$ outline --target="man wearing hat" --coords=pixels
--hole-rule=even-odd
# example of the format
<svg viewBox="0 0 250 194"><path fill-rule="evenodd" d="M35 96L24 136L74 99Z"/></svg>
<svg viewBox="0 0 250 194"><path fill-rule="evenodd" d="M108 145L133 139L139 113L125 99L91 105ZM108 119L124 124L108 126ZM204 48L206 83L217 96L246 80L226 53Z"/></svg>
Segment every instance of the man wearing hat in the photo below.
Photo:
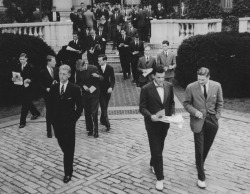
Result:
<svg viewBox="0 0 250 194"><path fill-rule="evenodd" d="M39 78L39 85L42 91L46 109L46 120L47 136L48 138L52 138L52 130L51 125L52 127L51 120L50 110L49 101L49 93L51 86L59 81L58 70L55 66L56 64L56 60L54 56L48 55L46 59L47 61L47 66L40 71Z"/></svg>

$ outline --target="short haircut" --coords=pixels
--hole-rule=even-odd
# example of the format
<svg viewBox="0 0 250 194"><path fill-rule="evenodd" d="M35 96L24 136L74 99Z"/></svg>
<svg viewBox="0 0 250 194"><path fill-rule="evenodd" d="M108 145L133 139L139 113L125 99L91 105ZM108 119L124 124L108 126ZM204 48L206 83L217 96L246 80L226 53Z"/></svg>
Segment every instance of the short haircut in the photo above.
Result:
<svg viewBox="0 0 250 194"><path fill-rule="evenodd" d="M87 5L87 9L91 9L91 5Z"/></svg>
<svg viewBox="0 0 250 194"><path fill-rule="evenodd" d="M55 56L49 55L46 57L47 62L50 62L54 57L55 59Z"/></svg>
<svg viewBox="0 0 250 194"><path fill-rule="evenodd" d="M104 28L104 26L105 25L101 24L97 27L99 28L100 27Z"/></svg>
<svg viewBox="0 0 250 194"><path fill-rule="evenodd" d="M158 65L153 69L152 74L155 75L157 73L164 73L165 71L164 66L162 65Z"/></svg>
<svg viewBox="0 0 250 194"><path fill-rule="evenodd" d="M104 59L103 60L103 61L107 61L107 56L105 54L101 54L97 57L100 58Z"/></svg>
<svg viewBox="0 0 250 194"><path fill-rule="evenodd" d="M135 34L134 38L139 38L138 32L137 34Z"/></svg>
<svg viewBox="0 0 250 194"><path fill-rule="evenodd" d="M73 31L73 35L75 35L79 36L79 35L78 31Z"/></svg>
<svg viewBox="0 0 250 194"><path fill-rule="evenodd" d="M161 43L163 44L167 44L169 47L169 41L165 40Z"/></svg>
<svg viewBox="0 0 250 194"><path fill-rule="evenodd" d="M19 58L23 57L28 58L26 53L21 53L19 57Z"/></svg>
<svg viewBox="0 0 250 194"><path fill-rule="evenodd" d="M61 65L59 68L60 72L62 70L67 70L70 75L71 73L71 69L69 65Z"/></svg>
<svg viewBox="0 0 250 194"><path fill-rule="evenodd" d="M210 72L208 68L202 67L199 69L198 68L197 75L199 75L209 77L210 76Z"/></svg>
<svg viewBox="0 0 250 194"><path fill-rule="evenodd" d="M126 28L122 28L121 30L122 32L122 30L125 31L126 34Z"/></svg>
<svg viewBox="0 0 250 194"><path fill-rule="evenodd" d="M75 9L75 7L71 7L71 11L74 11Z"/></svg>
<svg viewBox="0 0 250 194"><path fill-rule="evenodd" d="M151 47L149 45L145 45L147 46L144 46L144 51L146 48L150 48L151 51Z"/></svg>

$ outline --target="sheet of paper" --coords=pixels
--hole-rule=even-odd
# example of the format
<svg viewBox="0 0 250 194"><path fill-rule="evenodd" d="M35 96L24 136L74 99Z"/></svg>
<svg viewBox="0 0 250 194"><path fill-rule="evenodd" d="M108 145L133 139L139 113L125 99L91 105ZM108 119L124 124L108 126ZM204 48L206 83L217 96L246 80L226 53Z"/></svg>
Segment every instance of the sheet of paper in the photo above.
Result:
<svg viewBox="0 0 250 194"><path fill-rule="evenodd" d="M20 73L18 72L12 72L12 77L15 81L14 82L15 85L23 85L23 78L22 78Z"/></svg>
<svg viewBox="0 0 250 194"><path fill-rule="evenodd" d="M177 125L178 128L182 128L184 121L184 120L181 114L176 115L170 116L159 115L158 120L159 118L159 121L167 123L169 123Z"/></svg>
<svg viewBox="0 0 250 194"><path fill-rule="evenodd" d="M141 75L145 76L143 77L145 77L153 71L153 70L154 69L150 68L145 70L147 71Z"/></svg>
<svg viewBox="0 0 250 194"><path fill-rule="evenodd" d="M93 93L96 89L96 87L92 86L89 88L90 93Z"/></svg>
<svg viewBox="0 0 250 194"><path fill-rule="evenodd" d="M69 46L68 47L67 45L66 50L73 51L77 52L78 50L75 49Z"/></svg>
<svg viewBox="0 0 250 194"><path fill-rule="evenodd" d="M106 41L106 39L104 38L102 38L102 41Z"/></svg>

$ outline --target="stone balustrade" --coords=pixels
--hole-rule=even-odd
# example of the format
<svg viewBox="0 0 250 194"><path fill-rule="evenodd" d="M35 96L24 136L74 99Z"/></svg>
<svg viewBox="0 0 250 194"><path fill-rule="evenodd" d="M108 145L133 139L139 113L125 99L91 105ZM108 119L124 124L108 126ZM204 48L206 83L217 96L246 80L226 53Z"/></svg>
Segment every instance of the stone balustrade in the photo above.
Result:
<svg viewBox="0 0 250 194"><path fill-rule="evenodd" d="M244 18L239 18L239 32L241 33L246 32L250 33L250 17L246 17Z"/></svg>
<svg viewBox="0 0 250 194"><path fill-rule="evenodd" d="M65 45L67 45L70 40L72 40L72 22L38 22L36 23L22 23L4 24L0 24L0 33L10 33L17 34L21 35L21 34L33 36L38 37L44 40L47 44L53 48L59 47L59 48Z"/></svg>
<svg viewBox="0 0 250 194"><path fill-rule="evenodd" d="M156 44L160 44L164 40L168 40L172 46L174 49L174 47L178 48L178 47L184 39L188 38L195 35L202 34L206 34L212 32L221 32L222 24L222 19L210 19L194 20L188 19L190 20L184 19L167 19L163 20L152 20L151 23L151 36L150 43Z"/></svg>

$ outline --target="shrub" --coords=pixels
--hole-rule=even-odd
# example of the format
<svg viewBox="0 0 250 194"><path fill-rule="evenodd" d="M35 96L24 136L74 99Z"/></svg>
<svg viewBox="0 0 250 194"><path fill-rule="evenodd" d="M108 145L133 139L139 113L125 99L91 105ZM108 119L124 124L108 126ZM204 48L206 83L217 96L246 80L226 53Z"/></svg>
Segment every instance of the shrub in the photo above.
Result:
<svg viewBox="0 0 250 194"><path fill-rule="evenodd" d="M42 39L26 35L2 34L0 34L0 69L1 67L0 76L0 99L2 103L14 102L18 101L19 92L12 82L11 77L13 67L17 64L20 53L27 53L28 59L33 65L37 73L43 66L47 65L46 64L46 57L48 54L55 55L54 51L45 43Z"/></svg>
<svg viewBox="0 0 250 194"><path fill-rule="evenodd" d="M203 66L209 68L211 72L211 79L220 82L222 86L224 95L226 97L250 97L250 57L249 53L250 47L250 33L222 32L220 33L210 33L212 34L194 36L190 38L183 41L178 50L178 63L176 71L176 77L177 81L182 85L180 86L186 87L190 83L198 79L196 75L197 69Z"/></svg>

